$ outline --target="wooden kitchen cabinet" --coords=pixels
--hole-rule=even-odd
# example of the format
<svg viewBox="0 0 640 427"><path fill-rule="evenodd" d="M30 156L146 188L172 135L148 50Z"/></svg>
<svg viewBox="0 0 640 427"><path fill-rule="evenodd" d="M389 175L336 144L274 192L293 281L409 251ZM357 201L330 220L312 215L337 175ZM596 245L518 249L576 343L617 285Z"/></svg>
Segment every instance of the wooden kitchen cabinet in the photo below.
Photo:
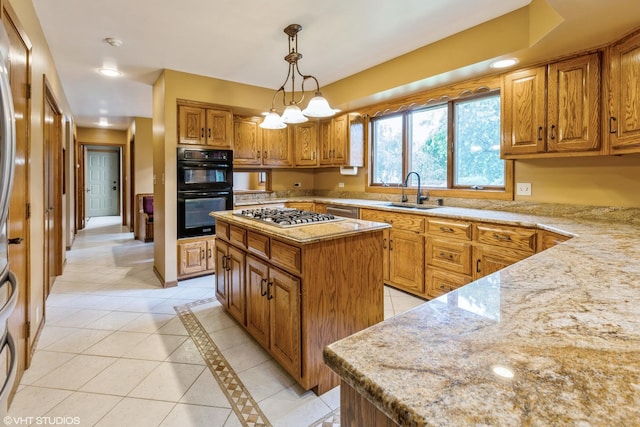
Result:
<svg viewBox="0 0 640 427"><path fill-rule="evenodd" d="M215 281L216 285L216 295L218 300L238 322L245 325L245 253L237 248L220 239L216 239L215 245L216 251Z"/></svg>
<svg viewBox="0 0 640 427"><path fill-rule="evenodd" d="M360 209L360 219L378 222L385 222L391 225L391 229L384 230L383 237L383 247L384 251L383 268L385 283L392 286L419 296L425 296L424 278L425 266L424 256L425 246L424 234L425 228L425 216L406 214L370 209Z"/></svg>
<svg viewBox="0 0 640 427"><path fill-rule="evenodd" d="M178 260L178 279L190 278L214 273L215 269L215 257L214 252L215 242L215 238L209 237L204 238L196 238L179 240L177 244Z"/></svg>
<svg viewBox="0 0 640 427"><path fill-rule="evenodd" d="M239 309L244 307L244 317L233 313L232 292L234 279L216 277L216 292L221 303L300 385L306 390L313 388L316 393L321 394L338 385L338 376L323 363L322 351L329 344L383 320L383 296L381 230L301 244L294 244L280 236L236 224L233 217L224 220L217 216L217 264L227 263L232 252L236 251L240 259L244 259L244 293L236 293L244 299L244 304L234 304ZM216 275L224 276L225 272L217 268Z"/></svg>
<svg viewBox="0 0 640 427"><path fill-rule="evenodd" d="M344 114L334 118L329 122L325 121L320 123L319 135L320 141L320 155L319 164L322 166L356 166L361 167L364 163L364 120L361 116L352 114Z"/></svg>
<svg viewBox="0 0 640 427"><path fill-rule="evenodd" d="M274 267L248 254L246 267L247 275L247 304L246 309L247 329L251 334L264 348L268 349L285 370L296 377L300 375L300 301L300 282L297 278Z"/></svg>
<svg viewBox="0 0 640 427"><path fill-rule="evenodd" d="M547 230L538 230L537 245L537 252L541 252L565 241L571 239L571 236L554 232Z"/></svg>
<svg viewBox="0 0 640 427"><path fill-rule="evenodd" d="M503 132L501 156L507 159L530 157L549 157L567 155L601 154L602 147L600 125L600 107L601 85L600 56L597 52L550 64L548 66L516 71L505 75L503 97Z"/></svg>
<svg viewBox="0 0 640 427"><path fill-rule="evenodd" d="M291 167L293 163L292 145L289 139L289 128L279 129L266 129L258 128L262 135L261 139L262 143L262 165L273 167Z"/></svg>
<svg viewBox="0 0 640 427"><path fill-rule="evenodd" d="M534 254L537 248L537 231L532 228L511 226L496 224L487 224L480 223L474 224L473 231L473 279L475 280L500 270Z"/></svg>
<svg viewBox="0 0 640 427"><path fill-rule="evenodd" d="M313 202L286 202L285 205L287 208L291 208L306 211L311 211L316 212L315 209L315 203Z"/></svg>
<svg viewBox="0 0 640 427"><path fill-rule="evenodd" d="M178 104L178 144L201 145L205 145L214 148L227 149L231 149L233 144L232 123L233 120L231 111L217 108L194 105L188 105Z"/></svg>
<svg viewBox="0 0 640 427"><path fill-rule="evenodd" d="M318 144L319 128L318 121L310 120L308 122L291 126L292 142L294 154L294 163L296 167L302 167L306 166L311 167L316 167L318 164Z"/></svg>
<svg viewBox="0 0 640 427"><path fill-rule="evenodd" d="M431 298L436 298L472 281L472 222L443 218L429 218L427 222L426 257L426 297Z"/></svg>
<svg viewBox="0 0 640 427"><path fill-rule="evenodd" d="M610 145L611 154L635 153L640 152L640 98L638 94L640 90L640 33L636 33L613 45L610 49L610 63L608 85L608 127L607 131Z"/></svg>
<svg viewBox="0 0 640 427"><path fill-rule="evenodd" d="M288 132L288 128L275 130L263 129L258 126L262 120L260 117L247 117L235 116L233 120L234 148L234 166L257 166L282 167L292 167L292 146L289 140Z"/></svg>

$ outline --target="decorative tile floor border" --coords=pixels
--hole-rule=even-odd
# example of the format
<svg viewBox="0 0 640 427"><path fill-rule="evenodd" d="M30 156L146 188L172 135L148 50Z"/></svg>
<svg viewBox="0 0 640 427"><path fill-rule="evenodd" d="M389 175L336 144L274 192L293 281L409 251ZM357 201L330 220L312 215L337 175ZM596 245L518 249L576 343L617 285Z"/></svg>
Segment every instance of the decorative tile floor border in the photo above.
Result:
<svg viewBox="0 0 640 427"><path fill-rule="evenodd" d="M177 314L203 358L208 367L228 400L234 412L244 427L271 427L270 423L240 379L223 355L215 343L190 308L218 301L213 297L205 299L197 300L187 304L173 307ZM340 427L340 412L339 408L310 425L310 427Z"/></svg>
<svg viewBox="0 0 640 427"><path fill-rule="evenodd" d="M232 409L244 427L271 427L270 423L236 373L231 367L205 329L191 310L192 307L209 303L216 301L215 297L199 300L180 306L175 306L174 308L210 370L231 405Z"/></svg>

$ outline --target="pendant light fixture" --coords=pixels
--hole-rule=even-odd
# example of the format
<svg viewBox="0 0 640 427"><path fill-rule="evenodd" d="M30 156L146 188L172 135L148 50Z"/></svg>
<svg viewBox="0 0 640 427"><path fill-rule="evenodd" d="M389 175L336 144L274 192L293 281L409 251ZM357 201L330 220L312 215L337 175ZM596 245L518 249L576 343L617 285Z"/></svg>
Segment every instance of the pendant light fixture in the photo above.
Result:
<svg viewBox="0 0 640 427"><path fill-rule="evenodd" d="M321 118L330 117L335 114L335 110L330 107L327 101L321 94L318 81L313 75L305 75L300 72L298 65L298 61L302 58L302 54L298 51L297 38L297 34L302 30L302 26L297 24L292 24L283 29L289 38L289 54L283 58L289 64L287 77L282 85L274 94L270 111L260 125L260 127L268 129L280 129L285 128L287 124L293 124L307 122L309 117L314 118ZM316 88L314 97L310 100L308 106L302 111L298 105L304 100L305 92L304 86L307 79L315 80ZM275 109L275 101L277 96L281 91L285 108L281 117ZM298 93L299 99L296 98L296 91L295 86L296 74L302 78L301 86ZM288 94L285 88L290 79L291 90Z"/></svg>

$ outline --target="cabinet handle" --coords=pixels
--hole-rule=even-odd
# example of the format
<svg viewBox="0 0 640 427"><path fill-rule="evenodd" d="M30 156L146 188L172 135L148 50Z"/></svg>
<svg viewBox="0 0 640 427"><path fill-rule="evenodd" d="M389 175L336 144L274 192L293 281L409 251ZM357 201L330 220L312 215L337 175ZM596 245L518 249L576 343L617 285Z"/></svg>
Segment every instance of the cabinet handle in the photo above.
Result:
<svg viewBox="0 0 640 427"><path fill-rule="evenodd" d="M272 295L270 290L273 285L273 283L272 282L268 282L267 285L267 299L269 300L273 299L273 295Z"/></svg>
<svg viewBox="0 0 640 427"><path fill-rule="evenodd" d="M393 249L392 245L393 241L391 238L389 241L389 250L393 250Z"/></svg>
<svg viewBox="0 0 640 427"><path fill-rule="evenodd" d="M260 159L261 157L261 153L258 149L257 154L257 159Z"/></svg>
<svg viewBox="0 0 640 427"><path fill-rule="evenodd" d="M506 235L502 235L495 233L493 235L495 239L499 240L497 241L506 242L511 241L511 240L510 236Z"/></svg>
<svg viewBox="0 0 640 427"><path fill-rule="evenodd" d="M441 258L447 259L452 261L454 259L454 255L450 253L449 254L443 253L445 252L440 252L439 255L440 259Z"/></svg>
<svg viewBox="0 0 640 427"><path fill-rule="evenodd" d="M538 128L538 141L542 141L543 137L542 139L542 132L543 128L544 127L540 126Z"/></svg>
<svg viewBox="0 0 640 427"><path fill-rule="evenodd" d="M267 292L263 287L264 284L267 283L267 279L266 278L262 278L260 282L260 293L263 297L267 295Z"/></svg>
<svg viewBox="0 0 640 427"><path fill-rule="evenodd" d="M550 139L554 140L555 138L555 125L551 125L550 132Z"/></svg>
<svg viewBox="0 0 640 427"><path fill-rule="evenodd" d="M267 159L268 158L266 149L264 152L263 150L263 159Z"/></svg>
<svg viewBox="0 0 640 427"><path fill-rule="evenodd" d="M312 160L316 160L316 152L313 152L312 155Z"/></svg>
<svg viewBox="0 0 640 427"><path fill-rule="evenodd" d="M476 272L479 273L481 272L481 259L478 259L476 263Z"/></svg>
<svg viewBox="0 0 640 427"><path fill-rule="evenodd" d="M204 132L204 128L201 128L201 138L204 138L205 134Z"/></svg>
<svg viewBox="0 0 640 427"><path fill-rule="evenodd" d="M452 233L455 231L451 228L447 227L440 226L442 227L439 227L440 231L448 233Z"/></svg>
<svg viewBox="0 0 640 427"><path fill-rule="evenodd" d="M454 288L447 286L443 284L442 283L439 287L439 289L444 290L442 291L447 291L447 292L455 290L454 289Z"/></svg>
<svg viewBox="0 0 640 427"><path fill-rule="evenodd" d="M383 239L383 249L387 249L387 243L386 245L387 239L385 239L387 238Z"/></svg>
<svg viewBox="0 0 640 427"><path fill-rule="evenodd" d="M205 251L203 248L201 251L201 259L204 260L205 258Z"/></svg>
<svg viewBox="0 0 640 427"><path fill-rule="evenodd" d="M611 116L609 120L609 133L614 134L618 133L617 132L617 118L612 116Z"/></svg>
<svg viewBox="0 0 640 427"><path fill-rule="evenodd" d="M208 258L211 258L212 256L212 251L210 247L208 250Z"/></svg>
<svg viewBox="0 0 640 427"><path fill-rule="evenodd" d="M211 138L211 128L208 128L208 138Z"/></svg>

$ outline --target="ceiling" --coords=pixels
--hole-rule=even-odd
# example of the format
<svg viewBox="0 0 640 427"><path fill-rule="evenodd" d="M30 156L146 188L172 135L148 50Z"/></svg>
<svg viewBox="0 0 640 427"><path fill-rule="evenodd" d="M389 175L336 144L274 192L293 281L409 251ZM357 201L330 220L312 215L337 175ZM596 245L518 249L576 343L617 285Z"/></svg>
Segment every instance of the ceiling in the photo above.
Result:
<svg viewBox="0 0 640 427"><path fill-rule="evenodd" d="M282 29L295 22L303 27L298 37L299 51L305 56L299 63L302 72L316 76L321 85L326 85L529 4L531 0L407 0L398 3L385 0L281 0L268 2L261 0L110 0L32 0L49 46L65 92L77 125L83 127L98 127L99 117L106 118L113 129L126 129L134 117L152 117L152 86L163 68L275 89L281 85L286 75L287 65L283 58L288 52L288 40ZM591 28L576 24L574 31L585 31L599 25L614 25L600 18L603 7L610 11L631 4L633 10L624 9L634 22L640 22L640 3L636 0L547 0L566 20L572 16L582 17L586 10L591 10ZM106 78L96 71L103 67L115 67L123 73L120 77ZM112 47L103 40L110 37L122 40L122 47Z"/></svg>

